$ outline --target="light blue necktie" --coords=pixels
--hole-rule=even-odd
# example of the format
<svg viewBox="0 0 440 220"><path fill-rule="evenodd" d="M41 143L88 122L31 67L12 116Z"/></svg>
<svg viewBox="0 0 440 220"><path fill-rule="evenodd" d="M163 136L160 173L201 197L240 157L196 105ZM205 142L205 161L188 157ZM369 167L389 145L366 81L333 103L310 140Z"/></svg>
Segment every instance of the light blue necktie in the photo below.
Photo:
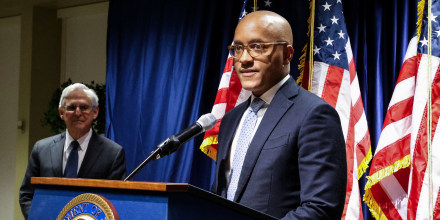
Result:
<svg viewBox="0 0 440 220"><path fill-rule="evenodd" d="M72 141L70 145L72 148L67 161L64 173L64 177L71 178L75 178L77 177L78 159L78 149L79 143L75 140L73 141Z"/></svg>
<svg viewBox="0 0 440 220"><path fill-rule="evenodd" d="M253 136L253 131L255 127L257 120L257 112L262 108L265 103L262 99L258 98L254 98L250 106L250 110L245 119L242 126L238 139L232 164L231 172L232 174L227 192L227 199L232 201L234 199L239 179L243 164L248 148Z"/></svg>

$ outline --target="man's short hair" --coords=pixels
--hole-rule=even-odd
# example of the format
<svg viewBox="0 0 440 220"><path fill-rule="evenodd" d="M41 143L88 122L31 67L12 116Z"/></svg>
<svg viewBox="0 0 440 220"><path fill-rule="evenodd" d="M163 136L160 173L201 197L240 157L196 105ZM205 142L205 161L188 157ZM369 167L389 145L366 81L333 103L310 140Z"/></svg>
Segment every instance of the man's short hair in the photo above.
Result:
<svg viewBox="0 0 440 220"><path fill-rule="evenodd" d="M59 105L59 107L62 107L64 105L65 99L69 93L78 89L84 91L92 103L92 107L97 107L99 103L99 101L98 97L93 89L88 88L88 87L81 83L77 83L70 85L63 90L60 100Z"/></svg>

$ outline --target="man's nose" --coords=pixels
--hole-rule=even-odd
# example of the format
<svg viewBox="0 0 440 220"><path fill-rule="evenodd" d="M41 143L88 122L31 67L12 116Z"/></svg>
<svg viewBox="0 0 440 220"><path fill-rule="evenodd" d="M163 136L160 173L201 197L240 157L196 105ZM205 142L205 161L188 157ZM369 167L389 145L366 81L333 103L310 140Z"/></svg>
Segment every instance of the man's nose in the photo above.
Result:
<svg viewBox="0 0 440 220"><path fill-rule="evenodd" d="M75 111L74 109L74 114L77 115L81 115L82 113L81 108L80 110L80 106L76 106Z"/></svg>
<svg viewBox="0 0 440 220"><path fill-rule="evenodd" d="M242 55L241 56L239 60L242 63L251 62L253 61L253 57L248 53L248 49L245 48Z"/></svg>

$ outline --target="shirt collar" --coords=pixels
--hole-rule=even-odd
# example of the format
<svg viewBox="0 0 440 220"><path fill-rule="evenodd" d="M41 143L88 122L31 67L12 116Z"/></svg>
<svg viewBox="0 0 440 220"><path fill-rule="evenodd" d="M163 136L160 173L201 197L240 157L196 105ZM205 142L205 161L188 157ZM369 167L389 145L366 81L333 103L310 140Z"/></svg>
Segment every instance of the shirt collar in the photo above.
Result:
<svg viewBox="0 0 440 220"><path fill-rule="evenodd" d="M79 144L78 149L79 151L83 151L87 150L88 144L92 135L92 129L90 129L85 135L81 137L77 140ZM74 140L69 133L67 129L66 132L66 141L64 147L64 153L68 149L72 141Z"/></svg>
<svg viewBox="0 0 440 220"><path fill-rule="evenodd" d="M289 78L290 78L290 74L287 74L285 77L276 84L263 94L258 98L261 98L266 103L265 106L270 104L270 103L279 89L280 89L283 84L286 83ZM257 97L252 94L251 101L255 98Z"/></svg>

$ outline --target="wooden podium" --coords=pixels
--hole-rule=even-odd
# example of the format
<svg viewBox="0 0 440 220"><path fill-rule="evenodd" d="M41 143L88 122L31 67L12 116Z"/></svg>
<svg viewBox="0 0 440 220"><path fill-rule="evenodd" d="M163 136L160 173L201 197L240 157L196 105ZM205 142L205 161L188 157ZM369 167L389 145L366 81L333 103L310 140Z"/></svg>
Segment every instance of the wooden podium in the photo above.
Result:
<svg viewBox="0 0 440 220"><path fill-rule="evenodd" d="M85 193L92 193L106 198L113 205L121 220L150 219L231 219L276 219L272 217L252 209L230 201L211 193L191 185L184 183L162 183L108 180L79 179L59 178L33 177L30 182L35 185L35 192L29 215L29 220L36 219L56 219L65 206L74 198Z"/></svg>

